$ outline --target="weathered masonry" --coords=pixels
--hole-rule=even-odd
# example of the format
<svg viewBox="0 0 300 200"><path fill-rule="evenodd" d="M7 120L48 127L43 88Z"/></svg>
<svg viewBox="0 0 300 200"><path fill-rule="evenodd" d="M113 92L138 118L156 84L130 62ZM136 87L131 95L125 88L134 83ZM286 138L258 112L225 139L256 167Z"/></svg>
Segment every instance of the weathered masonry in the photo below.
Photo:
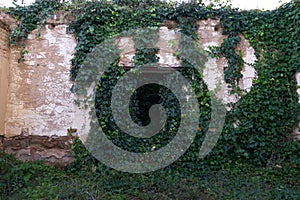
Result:
<svg viewBox="0 0 300 200"><path fill-rule="evenodd" d="M0 12L0 112L0 148L6 152L16 154L19 159L26 160L35 160L42 159L51 164L64 165L72 161L70 153L70 146L72 142L72 137L67 135L69 128L76 129L76 117L73 102L74 97L70 90L73 83L70 80L70 60L76 46L76 39L71 35L66 33L67 24L58 17L51 18L41 31L41 37L37 39L36 34L37 30L33 31L29 36L26 47L29 53L25 57L25 63L17 63L20 56L20 47L9 45L9 33L16 26L16 22L8 15ZM226 59L210 58L207 62L204 71L204 78L211 91L220 85L222 89L218 95L225 103L239 101L238 97L230 94L230 90L223 77L223 67L227 63ZM175 31L163 26L159 31L158 47L162 47L158 53L159 63L163 66L168 67L181 65L173 54L175 50L167 44L171 41L178 45L179 38ZM198 33L201 47L207 50L209 46L220 46L226 36L221 34L220 21L209 19L198 21ZM123 50L119 64L129 66L133 64L134 48L134 41L129 37L116 39L116 46ZM253 79L257 76L253 66L245 65L242 72L243 78L238 85L246 91L250 91ZM243 52L243 59L248 63L255 63L254 51L247 40L241 35L242 40L236 50ZM295 76L300 86L300 76L298 72ZM297 93L300 95L300 88ZM297 127L294 134L297 134Z"/></svg>
<svg viewBox="0 0 300 200"><path fill-rule="evenodd" d="M0 107L1 111L0 120L0 135L2 135L3 141L2 148L8 153L14 153L19 158L23 160L35 160L42 159L51 164L64 165L72 160L70 153L70 146L73 138L67 136L67 129L71 127L73 118L72 95L70 91L72 83L69 79L70 61L76 45L76 42L73 36L66 34L66 26L60 21L52 20L51 24L47 24L41 32L42 37L37 40L35 31L30 34L27 43L27 49L30 53L26 55L26 63L17 63L20 56L20 46L9 46L9 34L15 23L11 17L1 12L0 18L1 24L0 30L1 34L0 69L1 84L0 91L1 98Z"/></svg>

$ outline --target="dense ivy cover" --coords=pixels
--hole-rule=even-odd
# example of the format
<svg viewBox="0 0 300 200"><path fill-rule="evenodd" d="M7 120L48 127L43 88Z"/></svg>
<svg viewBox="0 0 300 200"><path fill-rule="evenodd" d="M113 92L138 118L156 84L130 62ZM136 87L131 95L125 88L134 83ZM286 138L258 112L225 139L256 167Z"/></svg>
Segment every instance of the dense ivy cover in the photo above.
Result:
<svg viewBox="0 0 300 200"><path fill-rule="evenodd" d="M212 47L212 56L228 58L228 66L224 66L226 81L231 84L234 92L240 95L241 99L238 103L231 105L233 109L227 113L226 122L221 136L216 147L204 160L199 160L197 153L205 132L209 118L209 93L201 77L186 60L182 62L183 69L180 71L188 77L193 76L198 77L190 81L198 95L199 105L201 111L199 132L197 138L188 151L173 167L180 166L180 169L199 168L206 166L220 166L226 163L243 162L261 166L283 164L299 164L297 160L300 148L299 142L292 141L292 131L299 124L300 108L298 101L297 88L295 73L300 71L300 2L295 0L285 4L273 11L263 11L257 10L241 11L227 7L216 8L212 6L206 7L201 3L184 3L180 4L146 0L123 0L74 3L75 4L61 3L57 0L52 1L44 0L27 7L17 7L9 12L21 21L19 26L11 35L12 42L18 37L25 39L29 33L40 24L46 22L39 20L52 14L54 9L63 9L70 12L74 17L74 21L69 24L69 31L75 35L78 42L75 55L72 60L71 79L74 80L87 55L95 46L106 39L126 30L144 27L157 27L163 24L173 28L180 28L182 32L197 40L196 21L201 19L220 18L223 30L223 34L228 35L220 47ZM111 112L107 110L102 110L101 106L109 105L108 98L113 85L125 70L112 63L110 70L106 72L99 84L99 101L100 121L110 134L118 144L125 148L133 144L130 140L125 145L115 135L121 134L110 124ZM259 79L254 80L252 90L247 94L238 88L237 83L242 76L240 72L244 63L240 54L234 50L240 39L241 33L247 38L255 50L255 54L258 59L254 66ZM139 49L135 59L138 64L156 61L155 55L156 49ZM83 162L79 157L92 159L88 154L83 152L78 146L74 146L74 150L79 154L78 163ZM147 122L147 116L140 117L141 123ZM153 93L158 90L153 87ZM233 127L238 120L238 126ZM170 23L170 19L175 23Z"/></svg>

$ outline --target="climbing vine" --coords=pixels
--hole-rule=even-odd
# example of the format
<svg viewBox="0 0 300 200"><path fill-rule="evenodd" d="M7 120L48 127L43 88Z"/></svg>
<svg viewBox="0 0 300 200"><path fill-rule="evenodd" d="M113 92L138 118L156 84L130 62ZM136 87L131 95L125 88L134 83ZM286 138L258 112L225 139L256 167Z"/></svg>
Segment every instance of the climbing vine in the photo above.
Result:
<svg viewBox="0 0 300 200"><path fill-rule="evenodd" d="M62 5L61 5L59 0L48 0L38 1L27 7L19 6L16 4L17 0L14 0L15 8L8 12L18 20L18 27L11 32L10 37L10 43L14 45L21 44L22 49L20 57L18 61L23 63L24 61L25 54L29 52L25 49L28 36L34 29L38 28L38 33L37 31L36 37L40 37L40 33L41 29L46 22L47 19L54 14L54 11L60 9Z"/></svg>
<svg viewBox="0 0 300 200"><path fill-rule="evenodd" d="M202 124L196 139L189 150L175 165L184 166L202 167L206 165L217 166L230 162L241 161L257 165L270 165L297 162L300 144L292 140L292 131L299 124L300 108L298 101L295 73L300 71L300 1L294 0L285 4L273 11L262 11L258 10L242 11L225 6L218 8L211 6L207 7L199 1L191 3L178 3L155 0L126 0L77 2L75 6L56 0L43 0L27 7L17 7L9 11L19 22L19 26L11 34L11 43L15 45L19 39L23 47L29 33L41 25L45 24L47 18L57 10L66 10L74 15L74 19L69 25L69 32L74 34L78 42L75 55L72 60L71 79L75 80L78 71L82 66L87 55L98 44L122 31L145 27L157 27L164 25L172 29L177 28L183 33L191 37L196 41L198 37L196 33L198 20L204 20L209 18L220 19L224 36L228 36L219 47L211 47L211 55L217 57L225 57L228 61L228 65L224 66L225 80L241 98L238 102L232 105L232 110L227 113L225 126L217 145L208 157L203 160L199 160L197 152L206 130L210 112L209 105L210 96L200 74L198 74L188 61L183 60L180 72L188 77L195 77L191 82L198 96L199 106L202 110L199 124ZM258 78L254 80L251 91L246 95L238 88L238 82L242 77L241 71L244 64L241 54L235 50L241 39L240 35L244 35L254 49L257 60L253 66L257 72ZM102 78L99 101L103 105L109 105L108 97L114 84L125 71L113 62L109 69ZM118 130L114 125L109 123L112 112L99 105L99 116L100 120L117 144L122 146L121 141L127 140L125 148L129 149L134 144L143 142L120 137ZM135 65L159 61L155 55L157 49L138 49L135 58ZM149 142L148 150L154 142L169 139L160 136ZM135 101L143 99L139 93L146 90L145 88L136 93ZM150 94L157 93L158 88L152 86ZM142 124L148 119L142 115L140 119ZM175 99L171 98L171 102L164 103L173 105ZM23 48L21 59L23 61L25 48ZM177 128L171 122L170 127Z"/></svg>

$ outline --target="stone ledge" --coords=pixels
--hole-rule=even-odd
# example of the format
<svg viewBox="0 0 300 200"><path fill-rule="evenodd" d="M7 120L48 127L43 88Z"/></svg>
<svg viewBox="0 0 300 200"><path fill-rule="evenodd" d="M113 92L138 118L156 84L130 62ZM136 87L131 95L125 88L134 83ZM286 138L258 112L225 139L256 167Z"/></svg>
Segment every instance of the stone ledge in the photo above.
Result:
<svg viewBox="0 0 300 200"><path fill-rule="evenodd" d="M7 137L0 137L0 149L6 153L10 154L14 154L18 160L27 161L34 161L41 160L46 164L55 166L64 167L71 163L74 159L72 155L71 145L73 142L74 137L70 136L51 137L45 136L36 136L32 135L28 136L20 135L21 136Z"/></svg>

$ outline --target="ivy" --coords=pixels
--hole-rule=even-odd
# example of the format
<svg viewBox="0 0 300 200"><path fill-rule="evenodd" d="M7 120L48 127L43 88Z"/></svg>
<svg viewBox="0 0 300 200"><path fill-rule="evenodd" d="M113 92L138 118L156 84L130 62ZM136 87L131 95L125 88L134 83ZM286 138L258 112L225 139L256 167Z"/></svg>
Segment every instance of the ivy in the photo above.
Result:
<svg viewBox="0 0 300 200"><path fill-rule="evenodd" d="M29 52L25 50L26 44L26 40L28 39L28 35L35 29L38 28L37 37L40 37L40 33L41 29L46 22L47 19L54 14L54 11L59 9L62 5L59 0L48 0L38 1L27 7L20 6L16 4L17 0L14 0L14 4L16 7L9 12L13 16L18 20L18 27L11 32L10 37L10 43L14 45L21 43L22 50L21 51L21 56L17 62L24 62L24 55Z"/></svg>
<svg viewBox="0 0 300 200"><path fill-rule="evenodd" d="M11 33L11 42L15 43L20 39L24 45L28 34L40 25L44 24L47 17L51 16L55 10L63 9L73 13L74 19L69 25L69 32L74 34L78 42L75 55L72 60L71 79L74 80L87 55L96 45L113 36L126 30L148 27L157 27L165 25L172 29L177 28L183 33L197 40L197 21L210 18L220 19L223 32L227 37L220 47L211 48L213 55L217 57L225 57L228 61L228 66L224 66L225 80L240 97L239 102L232 105L233 109L227 113L224 129L216 147L204 160L199 160L197 153L203 139L209 120L210 107L209 102L210 98L208 90L200 74L193 69L192 64L184 60L180 72L187 77L195 77L190 82L198 96L200 112L199 124L203 125L190 149L174 166L180 166L187 171L189 167L198 168L205 166L221 166L225 163L240 161L257 165L271 165L296 162L295 155L299 149L299 143L291 140L294 127L298 125L300 113L295 76L295 72L300 72L300 1L294 0L273 11L262 11L258 10L242 11L225 6L218 8L211 6L206 7L199 0L192 3L178 3L155 0L139 0L90 1L78 3L70 7L68 3L61 3L57 1L43 0L27 7L16 7L9 12L20 22L18 28ZM128 149L139 143L137 151L146 151L156 142L163 140L162 144L172 138L165 138L160 135L156 139L145 143L123 135L110 121L111 112L108 108L111 89L119 78L125 73L124 69L113 62L108 71L104 73L99 84L99 121L116 144ZM238 86L238 82L242 77L241 71L244 64L241 53L234 50L241 40L240 35L244 35L254 49L257 60L253 66L257 72L258 78L253 81L253 86L248 94L241 92ZM159 49L140 48L137 37L136 42L137 52L134 59L136 65L157 62L158 58L155 55ZM133 99L132 110L138 112L138 108L150 106L138 104L143 99L141 94L148 93L152 99L158 98L154 94L160 90L154 86L149 89L143 88L137 92ZM147 117L134 112L131 116L142 124L147 122ZM173 105L174 98L165 104ZM171 120L169 127L177 127L171 124L177 120Z"/></svg>

